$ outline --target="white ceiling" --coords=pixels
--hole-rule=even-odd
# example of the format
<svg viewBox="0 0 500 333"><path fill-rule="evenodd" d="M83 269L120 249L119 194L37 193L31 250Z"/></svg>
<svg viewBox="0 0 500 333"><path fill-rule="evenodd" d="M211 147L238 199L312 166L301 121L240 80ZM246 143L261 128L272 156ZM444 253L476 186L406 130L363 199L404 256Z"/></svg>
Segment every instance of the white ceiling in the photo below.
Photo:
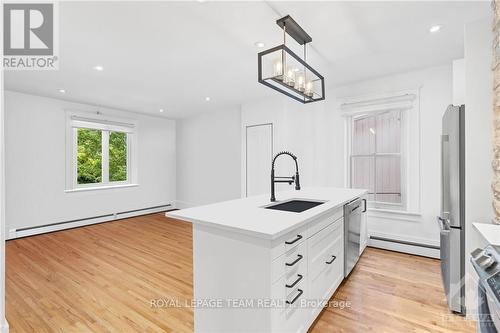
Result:
<svg viewBox="0 0 500 333"><path fill-rule="evenodd" d="M289 13L313 38L307 61L324 75L328 87L388 74L447 63L454 59L463 57L463 31L464 23L486 17L491 9L489 2L315 2L311 1L289 2L244 2L188 1L180 2L60 2L60 71L28 71L6 72L4 86L8 89L82 102L159 115L159 108L165 109L163 116L177 118L211 110L218 110L278 93L257 83L257 54L260 50L253 45L258 41L266 42L266 48L282 43L282 32L274 21ZM429 28L437 23L444 27L439 33L429 34ZM91 69L96 65L102 65L105 71L99 72ZM67 94L59 94L58 89L65 89ZM210 102L205 101L206 96L212 97Z"/></svg>

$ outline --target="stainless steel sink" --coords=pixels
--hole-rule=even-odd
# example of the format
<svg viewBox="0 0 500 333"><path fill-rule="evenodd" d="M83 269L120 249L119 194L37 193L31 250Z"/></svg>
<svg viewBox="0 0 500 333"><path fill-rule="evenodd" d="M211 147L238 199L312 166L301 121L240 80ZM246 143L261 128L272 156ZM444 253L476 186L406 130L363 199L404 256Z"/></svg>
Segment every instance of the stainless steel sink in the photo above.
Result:
<svg viewBox="0 0 500 333"><path fill-rule="evenodd" d="M327 201L314 201L298 199L293 199L287 201L281 202L263 207L263 208L277 210L293 212L299 213L310 209L320 205Z"/></svg>

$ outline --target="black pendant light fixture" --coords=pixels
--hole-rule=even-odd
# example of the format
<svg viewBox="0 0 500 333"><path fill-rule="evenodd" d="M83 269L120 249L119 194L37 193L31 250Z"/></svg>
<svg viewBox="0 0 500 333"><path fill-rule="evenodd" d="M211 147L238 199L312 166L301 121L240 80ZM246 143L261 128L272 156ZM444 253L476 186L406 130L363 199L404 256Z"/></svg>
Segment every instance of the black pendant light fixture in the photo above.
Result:
<svg viewBox="0 0 500 333"><path fill-rule="evenodd" d="M261 52L258 55L258 82L284 94L304 104L324 100L325 96L324 77L322 76L306 62L306 45L312 41L312 38L288 15L275 22L283 29L283 44ZM304 46L303 59L286 46L286 36L287 34L293 38L299 44Z"/></svg>

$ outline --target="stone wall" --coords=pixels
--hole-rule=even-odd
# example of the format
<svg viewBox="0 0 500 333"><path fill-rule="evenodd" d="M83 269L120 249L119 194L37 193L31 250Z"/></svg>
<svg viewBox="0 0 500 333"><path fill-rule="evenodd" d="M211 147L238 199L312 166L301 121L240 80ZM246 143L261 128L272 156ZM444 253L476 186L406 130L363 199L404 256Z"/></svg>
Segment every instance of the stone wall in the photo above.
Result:
<svg viewBox="0 0 500 333"><path fill-rule="evenodd" d="M492 47L493 57L492 65L493 77L493 108L494 112L493 121L494 121L493 128L493 159L492 164L494 175L492 186L493 194L493 206L495 214L494 223L500 224L500 44L499 46L500 38L500 0L494 0L492 4L494 15L492 26L493 34L493 43Z"/></svg>

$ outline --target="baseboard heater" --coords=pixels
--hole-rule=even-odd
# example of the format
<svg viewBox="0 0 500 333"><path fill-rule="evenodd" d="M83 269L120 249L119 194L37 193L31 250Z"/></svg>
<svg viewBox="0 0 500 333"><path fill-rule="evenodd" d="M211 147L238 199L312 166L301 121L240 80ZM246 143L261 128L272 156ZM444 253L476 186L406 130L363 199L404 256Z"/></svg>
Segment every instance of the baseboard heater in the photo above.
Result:
<svg viewBox="0 0 500 333"><path fill-rule="evenodd" d="M393 239L376 236L370 236L370 239L373 240L396 243L398 244L414 246L421 247L438 250L440 249L440 247L435 245L425 244L415 242L400 240Z"/></svg>
<svg viewBox="0 0 500 333"><path fill-rule="evenodd" d="M130 210L84 218L52 223L30 227L26 227L15 229L10 229L9 232L8 239L16 238L39 234L82 226L106 222L146 214L158 212L173 209L172 204L167 204L163 205L155 206L145 208Z"/></svg>
<svg viewBox="0 0 500 333"><path fill-rule="evenodd" d="M428 244L411 241L408 241L377 236L370 236L369 242L368 246L387 250L392 251L414 255L438 259L440 258L440 247L437 245Z"/></svg>

